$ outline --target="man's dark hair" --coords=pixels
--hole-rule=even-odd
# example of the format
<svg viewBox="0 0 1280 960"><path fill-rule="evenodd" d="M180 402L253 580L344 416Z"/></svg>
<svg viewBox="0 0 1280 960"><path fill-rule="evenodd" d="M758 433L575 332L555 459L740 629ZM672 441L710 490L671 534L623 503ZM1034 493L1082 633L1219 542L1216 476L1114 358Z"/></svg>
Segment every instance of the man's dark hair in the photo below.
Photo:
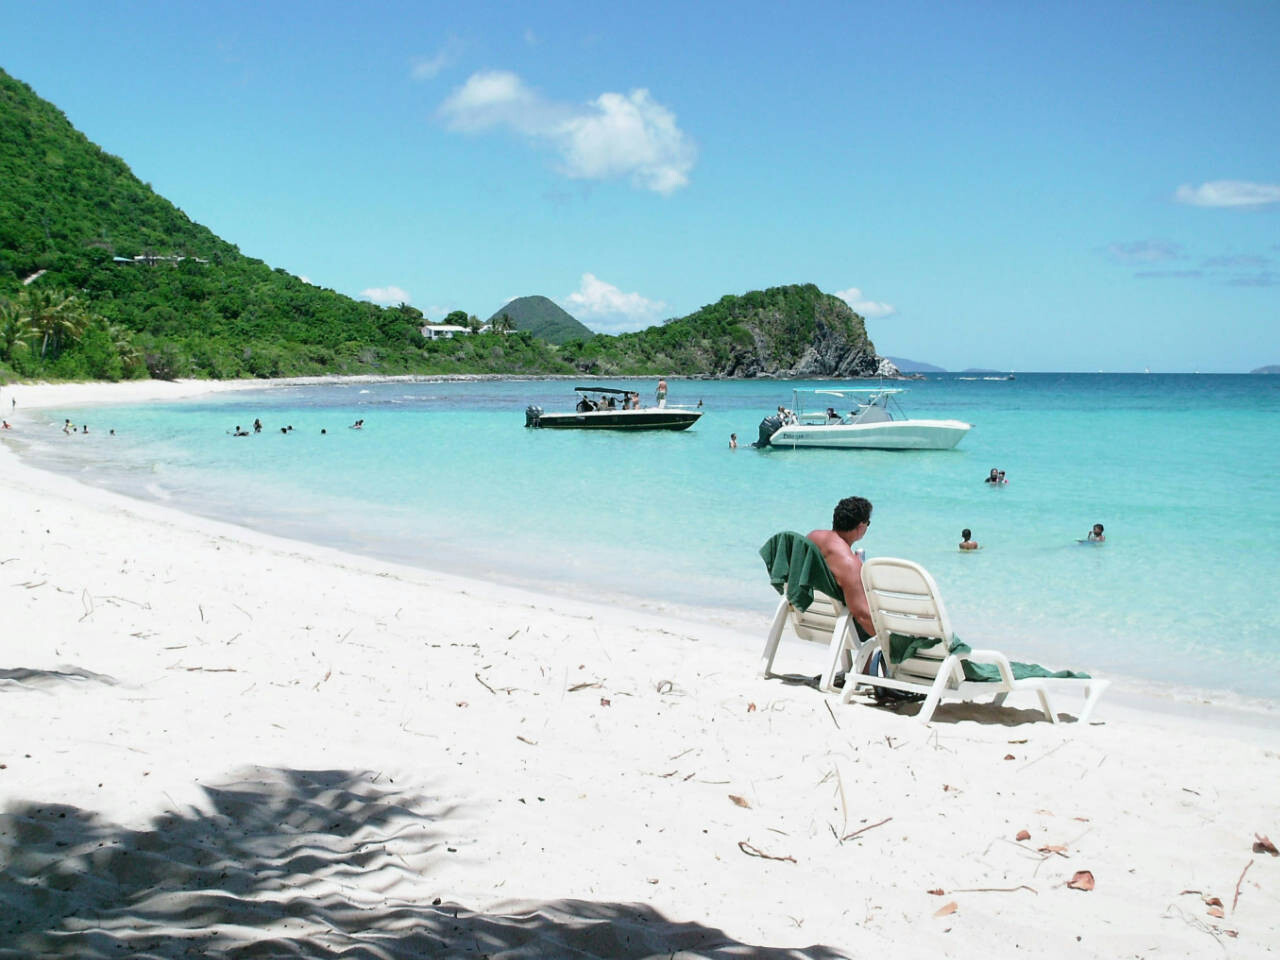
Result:
<svg viewBox="0 0 1280 960"><path fill-rule="evenodd" d="M836 506L833 513L832 529L838 532L852 530L862 523L870 521L872 510L872 504L865 498L853 496L842 499Z"/></svg>

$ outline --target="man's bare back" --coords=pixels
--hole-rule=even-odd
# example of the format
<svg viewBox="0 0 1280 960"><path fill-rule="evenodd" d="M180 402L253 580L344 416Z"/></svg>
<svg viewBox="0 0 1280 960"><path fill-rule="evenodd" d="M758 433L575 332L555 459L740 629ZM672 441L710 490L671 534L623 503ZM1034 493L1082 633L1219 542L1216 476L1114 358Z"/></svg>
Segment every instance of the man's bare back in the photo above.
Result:
<svg viewBox="0 0 1280 960"><path fill-rule="evenodd" d="M871 503L863 498L849 497L837 504L833 517L833 529L819 529L808 533L808 539L818 546L832 574L844 593L846 605L854 619L868 636L875 634L868 603L861 579L861 560L852 551L852 545L864 536L870 524Z"/></svg>

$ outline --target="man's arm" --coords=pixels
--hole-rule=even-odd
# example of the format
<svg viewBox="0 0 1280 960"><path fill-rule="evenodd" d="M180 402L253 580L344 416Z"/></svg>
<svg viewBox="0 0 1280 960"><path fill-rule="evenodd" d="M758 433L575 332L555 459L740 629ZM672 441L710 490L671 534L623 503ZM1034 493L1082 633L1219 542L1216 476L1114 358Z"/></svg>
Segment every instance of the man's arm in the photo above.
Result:
<svg viewBox="0 0 1280 960"><path fill-rule="evenodd" d="M874 635L875 630L866 596L861 579L861 561L844 541L832 531L815 531L808 536L820 549L832 574L844 594L846 604L852 616L868 636Z"/></svg>

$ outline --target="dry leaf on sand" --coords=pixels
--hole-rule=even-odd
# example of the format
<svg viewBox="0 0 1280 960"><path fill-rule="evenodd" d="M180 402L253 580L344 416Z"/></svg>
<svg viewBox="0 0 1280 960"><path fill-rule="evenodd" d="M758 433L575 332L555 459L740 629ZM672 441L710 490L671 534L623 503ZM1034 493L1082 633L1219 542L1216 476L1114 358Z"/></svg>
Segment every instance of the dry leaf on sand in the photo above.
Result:
<svg viewBox="0 0 1280 960"><path fill-rule="evenodd" d="M1225 918L1224 910L1220 907L1214 906L1210 906L1207 911L1209 915L1218 918Z"/></svg>
<svg viewBox="0 0 1280 960"><path fill-rule="evenodd" d="M1067 884L1068 888L1084 891L1092 891L1095 886L1094 877L1090 870L1082 870L1076 872Z"/></svg>
<svg viewBox="0 0 1280 960"><path fill-rule="evenodd" d="M934 916L939 917L946 916L955 913L958 909L958 905L956 901L951 901L935 911Z"/></svg>
<svg viewBox="0 0 1280 960"><path fill-rule="evenodd" d="M1022 841L1029 840L1031 835L1027 830L1023 829L1018 832L1015 838L1018 841Z"/></svg>
<svg viewBox="0 0 1280 960"><path fill-rule="evenodd" d="M938 896L944 895L945 891L941 888L929 889L931 890L926 891L929 895Z"/></svg>
<svg viewBox="0 0 1280 960"><path fill-rule="evenodd" d="M747 709L748 713L757 711L757 705L753 702L749 702Z"/></svg>
<svg viewBox="0 0 1280 960"><path fill-rule="evenodd" d="M751 804L743 797L736 795L729 795L729 798L736 806L749 809Z"/></svg>
<svg viewBox="0 0 1280 960"><path fill-rule="evenodd" d="M1278 851L1276 845L1270 840L1268 836L1255 834L1255 842L1252 847L1253 852L1258 853L1267 853L1273 856L1280 856L1280 851Z"/></svg>
<svg viewBox="0 0 1280 960"><path fill-rule="evenodd" d="M1007 761L1016 759L1014 755L1012 754L1006 754L1003 759Z"/></svg>

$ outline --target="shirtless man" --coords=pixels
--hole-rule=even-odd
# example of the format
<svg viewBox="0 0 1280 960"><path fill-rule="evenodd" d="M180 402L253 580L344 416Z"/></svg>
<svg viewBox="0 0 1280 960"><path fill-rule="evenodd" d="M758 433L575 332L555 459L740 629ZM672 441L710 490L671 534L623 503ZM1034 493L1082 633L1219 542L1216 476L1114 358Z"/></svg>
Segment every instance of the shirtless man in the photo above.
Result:
<svg viewBox="0 0 1280 960"><path fill-rule="evenodd" d="M814 530L808 534L808 539L818 546L832 574L843 591L846 604L853 618L867 637L875 633L868 603L861 579L862 559L852 552L852 545L865 535L870 523L872 504L863 497L847 497L837 504L833 513L832 529Z"/></svg>

